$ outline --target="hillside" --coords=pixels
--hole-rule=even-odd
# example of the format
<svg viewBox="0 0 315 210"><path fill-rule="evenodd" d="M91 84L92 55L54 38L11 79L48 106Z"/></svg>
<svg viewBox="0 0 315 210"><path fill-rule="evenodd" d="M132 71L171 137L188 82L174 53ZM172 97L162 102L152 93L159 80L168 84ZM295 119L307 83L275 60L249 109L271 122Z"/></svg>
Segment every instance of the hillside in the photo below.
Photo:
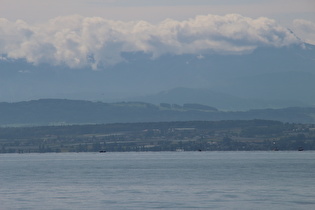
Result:
<svg viewBox="0 0 315 210"><path fill-rule="evenodd" d="M193 121L173 122L139 123L121 123L109 124L58 126L20 127L15 128L9 127L0 129L0 153L18 153L45 152L90 152L139 151L211 151L234 150L315 150L315 130L314 125L306 124L293 124L267 120L230 120L228 121Z"/></svg>
<svg viewBox="0 0 315 210"><path fill-rule="evenodd" d="M305 123L315 123L315 108L296 108L274 109L264 109L245 111L237 111L233 112L225 111L220 111L213 107L199 104L190 104L188 103L183 105L162 103L159 105L155 105L147 103L137 102L107 103L76 100L50 99L42 99L38 100L12 103L0 103L0 125L5 126L12 125L16 126L27 125L43 125L82 124L109 123L144 122L156 122L179 121L204 120L210 121L229 120L248 120L255 119L276 120L284 122Z"/></svg>

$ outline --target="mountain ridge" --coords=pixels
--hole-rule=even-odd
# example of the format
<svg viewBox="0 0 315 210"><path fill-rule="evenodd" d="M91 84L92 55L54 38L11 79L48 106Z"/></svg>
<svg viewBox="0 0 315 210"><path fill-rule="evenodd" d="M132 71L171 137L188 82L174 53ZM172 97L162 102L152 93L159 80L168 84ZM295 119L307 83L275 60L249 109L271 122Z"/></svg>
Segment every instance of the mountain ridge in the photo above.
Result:
<svg viewBox="0 0 315 210"><path fill-rule="evenodd" d="M97 102L77 100L59 99L40 99L42 100L25 101L12 103L4 102L0 103L0 126L24 126L43 125L82 124L124 123L137 122L156 122L179 121L194 121L199 120L208 121L231 120L249 120L254 119L275 120L284 122L305 123L315 123L315 107L275 109L264 109L256 110L231 112L221 111L209 106L198 104L190 104L182 105L166 104L156 105L140 102L132 102L110 103Z"/></svg>
<svg viewBox="0 0 315 210"><path fill-rule="evenodd" d="M311 106L311 103L304 103L298 100L286 100L276 99L270 100L255 98L246 98L238 97L234 95L228 94L210 89L202 88L189 88L179 87L170 90L164 91L158 92L160 93L145 96L126 99L132 101L141 101L156 104L163 103L178 104L191 103L193 102L210 106L213 106L221 110L232 111L244 111L252 109L277 108L283 108L290 107L294 106L303 107Z"/></svg>
<svg viewBox="0 0 315 210"><path fill-rule="evenodd" d="M277 48L258 48L250 53L240 55L236 54L231 55L217 54L206 52L202 54L164 55L153 59L152 55L141 52L127 52L122 55L125 61L114 66L99 70L85 69L73 69L63 66L53 66L46 64L33 65L23 60L0 60L0 101L25 101L43 98L63 98L79 100L87 100L109 102L114 102L133 99L142 96L148 96L179 87L197 89L206 89L239 99L243 99L243 104L258 104L257 106L242 107L243 110L262 108L282 108L290 106L313 106L315 102L315 49L314 45L305 44L296 46ZM291 102L280 105L268 105L269 101L275 100ZM252 99L268 102L266 106L259 106L259 102L251 103ZM222 106L217 108L223 109L238 110L240 106L233 109ZM188 103L195 103L193 100Z"/></svg>

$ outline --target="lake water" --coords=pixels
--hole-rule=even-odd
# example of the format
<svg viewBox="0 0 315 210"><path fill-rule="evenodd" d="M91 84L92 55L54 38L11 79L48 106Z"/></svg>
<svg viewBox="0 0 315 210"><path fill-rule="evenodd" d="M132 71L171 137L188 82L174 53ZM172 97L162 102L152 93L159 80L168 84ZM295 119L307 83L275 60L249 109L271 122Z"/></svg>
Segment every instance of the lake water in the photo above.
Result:
<svg viewBox="0 0 315 210"><path fill-rule="evenodd" d="M111 153L62 153L28 154L0 154L0 210L15 209L148 209L164 208L169 209L292 209L315 209L315 151L291 152L279 152L141 152Z"/></svg>

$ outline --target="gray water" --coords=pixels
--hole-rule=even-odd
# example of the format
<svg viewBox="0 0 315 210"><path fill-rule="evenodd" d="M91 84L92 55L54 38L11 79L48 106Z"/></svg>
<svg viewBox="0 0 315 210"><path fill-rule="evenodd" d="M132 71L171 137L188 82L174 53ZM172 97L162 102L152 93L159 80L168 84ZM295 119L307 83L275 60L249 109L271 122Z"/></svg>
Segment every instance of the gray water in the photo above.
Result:
<svg viewBox="0 0 315 210"><path fill-rule="evenodd" d="M302 151L304 152L155 152L103 153L66 153L34 154L0 154L0 209L124 209L153 209L157 208L174 209L293 209L315 209L315 152Z"/></svg>

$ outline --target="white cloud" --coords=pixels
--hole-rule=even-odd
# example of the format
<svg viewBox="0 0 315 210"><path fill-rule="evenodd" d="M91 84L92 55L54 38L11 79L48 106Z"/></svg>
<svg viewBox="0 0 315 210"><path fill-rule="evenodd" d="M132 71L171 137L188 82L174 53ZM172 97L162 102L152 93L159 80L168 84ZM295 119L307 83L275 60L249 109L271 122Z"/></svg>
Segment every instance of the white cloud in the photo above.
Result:
<svg viewBox="0 0 315 210"><path fill-rule="evenodd" d="M299 43L298 39L287 29L279 25L273 20L266 18L260 18L254 19L235 14L231 14L223 16L209 15L196 17L185 21L179 21L168 19L155 25L145 21L133 21L127 22L110 20L98 17L64 16L55 18L44 24L28 24L21 20L11 22L5 19L0 19L0 54L5 54L10 58L24 58L29 62L36 64L41 63L50 63L56 65L65 64L73 68L77 68L85 66L90 66L95 69L99 66L113 65L123 61L121 52L143 51L152 54L154 58L167 53L177 54L192 53L200 54L205 51L211 51L215 53L244 53L261 46L281 47Z"/></svg>
<svg viewBox="0 0 315 210"><path fill-rule="evenodd" d="M311 44L315 44L315 23L307 20L299 19L297 19L293 21L293 27L294 31L303 41Z"/></svg>

